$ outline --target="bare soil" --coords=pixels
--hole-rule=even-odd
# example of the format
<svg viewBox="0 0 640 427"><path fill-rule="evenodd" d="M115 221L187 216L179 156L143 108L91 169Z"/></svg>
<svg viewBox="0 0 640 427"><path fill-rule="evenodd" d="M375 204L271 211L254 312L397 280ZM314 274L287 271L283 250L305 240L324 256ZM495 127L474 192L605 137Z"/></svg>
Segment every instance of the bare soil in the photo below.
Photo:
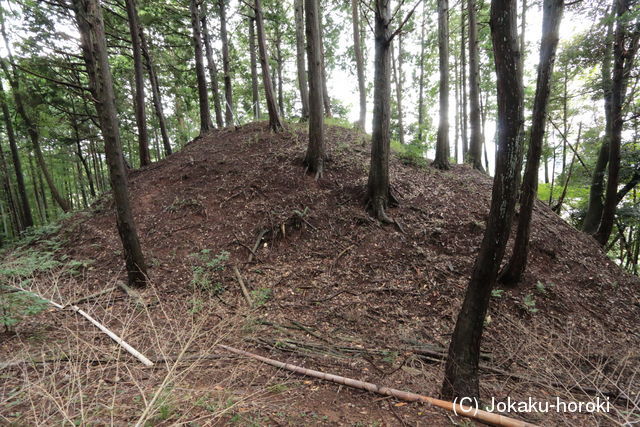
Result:
<svg viewBox="0 0 640 427"><path fill-rule="evenodd" d="M166 359L155 368L145 368L84 320L71 312L50 310L21 323L14 334L0 335L0 363L21 360L50 360L45 364L13 363L0 371L0 420L15 424L74 422L125 425L134 423L173 365L168 361L187 346L186 355L209 355L172 380L162 404L155 408L150 424L323 425L448 425L464 423L463 419L426 405L410 404L292 374L220 351L214 344L222 342L289 363L437 397L443 374L443 359L483 233L490 203L492 179L461 164L447 171L409 165L394 157L391 162L392 187L401 204L388 212L399 224L383 226L369 217L361 203L369 163L369 140L355 131L338 127L326 128L330 158L324 177L317 181L301 167L307 138L305 129L292 124L285 133L272 134L263 122L219 131L192 142L171 157L130 174L130 186L135 215L152 285L141 293L147 308L118 290L81 305L153 360ZM486 323L481 378L483 398L554 401L557 395L566 400L590 401L608 396L615 405L610 414L509 414L540 425L608 425L640 419L640 331L640 282L610 261L592 238L579 232L540 202L535 207L529 264L524 282L515 290L495 291ZM126 278L111 199L106 195L87 210L66 220L57 237L64 242L56 257L94 261L78 275L39 276L40 287L62 302L89 295ZM230 257L210 272L211 286L198 286L193 279L203 251L211 256L227 251ZM237 265L256 306L249 309L231 270ZM78 384L74 393L91 395L85 406L53 404L73 395L73 384ZM56 377L68 394L47 396L41 384ZM81 347L94 349L73 359Z"/></svg>

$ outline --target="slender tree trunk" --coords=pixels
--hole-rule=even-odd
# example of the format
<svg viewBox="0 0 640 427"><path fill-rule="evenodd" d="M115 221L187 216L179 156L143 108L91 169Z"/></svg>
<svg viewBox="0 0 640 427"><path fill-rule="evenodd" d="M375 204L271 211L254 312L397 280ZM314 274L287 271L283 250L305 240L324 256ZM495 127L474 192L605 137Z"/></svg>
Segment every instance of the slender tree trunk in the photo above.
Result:
<svg viewBox="0 0 640 427"><path fill-rule="evenodd" d="M440 75L439 92L440 105L439 118L440 116L437 138L435 159L433 163L434 167L445 170L450 168L449 159L449 120L448 115L449 111L449 56L448 37L449 33L448 26L448 0L438 0L438 42Z"/></svg>
<svg viewBox="0 0 640 427"><path fill-rule="evenodd" d="M224 76L223 75L225 94L225 122L226 126L233 126L233 99L231 75L230 69L229 46L228 37L226 27L226 6L227 0L219 0L220 30L220 36L222 44L223 72Z"/></svg>
<svg viewBox="0 0 640 427"><path fill-rule="evenodd" d="M453 334L446 363L442 394L447 399L458 397L479 397L478 367L483 326L492 291L510 232L516 199L517 179L521 164L521 141L523 118L523 101L522 72L520 68L516 26L516 0L493 0L491 4L490 20L497 79L498 123L498 141L495 176L493 185L491 206L484 236L472 273L465 297Z"/></svg>
<svg viewBox="0 0 640 427"><path fill-rule="evenodd" d="M556 204L552 209L559 215L561 214L562 208L568 189L569 184L571 179L574 167L575 161L577 157L577 151L580 144L581 133L582 129L582 123L580 123L578 131L578 136L576 141L575 148L576 152L573 154L565 180L562 192Z"/></svg>
<svg viewBox="0 0 640 427"><path fill-rule="evenodd" d="M0 105L2 109L2 113L10 149L14 169L21 208L25 228L32 227L34 223L23 174L22 167L13 126L7 103L6 94L0 80Z"/></svg>
<svg viewBox="0 0 640 427"><path fill-rule="evenodd" d="M401 38L399 34L397 39L398 43L398 57L397 62L392 45L392 64L394 81L396 88L396 104L398 119L398 137L400 144L405 145L404 132L402 101L403 92L402 92L401 69L401 63L400 56L402 51L401 48Z"/></svg>
<svg viewBox="0 0 640 427"><path fill-rule="evenodd" d="M269 116L269 122L271 129L275 132L282 130L284 126L280 118L272 84L268 61L268 55L266 43L266 38L260 0L255 0L255 9L258 45L263 79L263 83Z"/></svg>
<svg viewBox="0 0 640 427"><path fill-rule="evenodd" d="M607 28L607 35L605 41L605 52L601 69L601 77L604 100L605 124L605 133L592 174L591 184L589 188L589 198L582 230L588 234L595 234L599 226L603 208L604 180L609 159L609 147L612 129L611 110L611 68L612 56L613 18L615 15L615 10L608 16L609 21Z"/></svg>
<svg viewBox="0 0 640 427"><path fill-rule="evenodd" d="M64 198L56 186L44 158L40 144L40 136L36 124L32 122L25 109L22 100L19 84L15 77L12 78L4 61L0 60L0 63L11 86L16 109L24 123L31 141L33 150L35 155L36 161L44 176L52 195L59 206L64 212L70 211L69 201Z"/></svg>
<svg viewBox="0 0 640 427"><path fill-rule="evenodd" d="M306 67L305 62L305 33L304 10L304 0L294 0L294 5L296 45L297 76L300 93L302 109L301 116L301 120L304 121L308 120L309 116L309 98Z"/></svg>
<svg viewBox="0 0 640 427"><path fill-rule="evenodd" d="M422 20L420 41L419 86L418 113L418 141L423 142L424 120L424 82L425 74L424 70L425 50L425 40L426 24L425 20L426 12L426 2L423 1L422 6Z"/></svg>
<svg viewBox="0 0 640 427"><path fill-rule="evenodd" d="M5 193L9 211L13 220L15 233L18 234L25 229L23 215L15 200L13 192L8 168L1 141L0 142L0 178Z"/></svg>
<svg viewBox="0 0 640 427"><path fill-rule="evenodd" d="M254 119L260 119L260 107L259 90L257 70L257 64L255 40L255 18L248 18L249 28L249 38L250 60L252 83L252 97L253 113Z"/></svg>
<svg viewBox="0 0 640 427"><path fill-rule="evenodd" d="M220 128L224 127L224 123L222 113L219 85L218 82L218 72L213 55L213 50L211 46L210 35L207 23L208 17L206 11L201 15L201 24L203 40L205 48L205 53L207 61L207 66L211 83L211 87L216 121L217 126ZM204 7L206 3L203 3L202 7Z"/></svg>
<svg viewBox="0 0 640 427"><path fill-rule="evenodd" d="M353 28L354 48L354 53L356 65L356 71L358 83L360 110L358 124L359 129L363 131L365 130L366 113L366 87L364 67L364 61L360 37L360 28L358 2L360 0L351 0L352 24Z"/></svg>
<svg viewBox="0 0 640 427"><path fill-rule="evenodd" d="M275 29L276 58L277 69L278 99L278 103L279 111L282 117L285 117L284 104L283 81L283 64L282 47L281 45L282 41L282 37L281 32L279 24Z"/></svg>
<svg viewBox="0 0 640 427"><path fill-rule="evenodd" d="M518 220L518 227L512 255L500 278L501 282L508 285L514 285L520 282L526 268L529 246L531 222L538 184L538 173L543 144L544 132L546 125L546 114L557 47L559 39L559 28L563 12L563 0L545 0L543 6L543 16L542 35L539 64L529 144L525 172L520 195L520 208Z"/></svg>
<svg viewBox="0 0 640 427"><path fill-rule="evenodd" d="M374 216L380 221L387 223L392 222L385 212L388 206L395 203L390 191L389 163L390 141L390 106L391 90L390 85L391 63L391 45L392 35L390 27L391 15L389 0L376 0L375 17L374 102L373 107L371 160L367 188L367 203Z"/></svg>
<svg viewBox="0 0 640 427"><path fill-rule="evenodd" d="M470 138L468 160L476 170L484 171L482 164L482 154L481 149L483 137L481 128L479 73L479 45L478 38L476 0L468 0L469 42L469 91L470 117Z"/></svg>
<svg viewBox="0 0 640 427"><path fill-rule="evenodd" d="M454 57L454 80L455 114L454 139L453 143L454 149L454 164L458 163L459 152L460 130L462 119L461 94L462 82L460 76L459 62L458 57Z"/></svg>
<svg viewBox="0 0 640 427"><path fill-rule="evenodd" d="M463 161L466 161L469 151L469 145L467 129L468 118L467 109L467 86L466 82L467 78L467 62L465 46L466 46L464 10L465 10L465 1L461 0L460 4L461 10L461 30L460 28L461 36L460 56L461 66L461 104L461 135L462 143Z"/></svg>
<svg viewBox="0 0 640 427"><path fill-rule="evenodd" d="M318 14L319 25L320 30L320 40L322 63L322 81L323 101L325 112L326 117L332 117L330 97L329 96L327 84L327 76L325 56L325 51L323 37L322 12L321 7Z"/></svg>
<svg viewBox="0 0 640 427"><path fill-rule="evenodd" d="M169 137L163 108L159 82L155 68L151 56L144 32L143 28L140 24L139 31L142 54L145 60L150 84L152 91L152 99L162 138L165 156L170 156L172 153L171 142Z"/></svg>
<svg viewBox="0 0 640 427"><path fill-rule="evenodd" d="M526 20L527 4L527 0L522 0L521 22L520 45L521 56L520 57L520 66L523 71L524 69L524 62L526 54L526 42L525 38L526 32Z"/></svg>
<svg viewBox="0 0 640 427"><path fill-rule="evenodd" d="M125 0L130 34L132 42L135 82L135 115L138 131L138 139L140 163L141 167L149 165L151 162L149 150L149 142L148 131L146 121L144 83L143 75L144 73L142 59L142 52L139 31L140 25L135 0Z"/></svg>
<svg viewBox="0 0 640 427"><path fill-rule="evenodd" d="M629 25L627 18L633 0L615 0L617 20L614 44L614 63L611 87L611 136L609 150L609 164L605 199L599 227L594 237L602 246L606 245L612 230L616 211L620 164L620 155L623 121L622 109L625 101L628 77L632 68L640 34L638 26L633 29L633 35L630 34ZM628 45L624 42L630 39Z"/></svg>
<svg viewBox="0 0 640 427"><path fill-rule="evenodd" d="M305 158L305 164L310 172L315 174L316 179L322 176L323 172L325 155L324 138L322 80L322 60L320 44L320 32L318 15L319 11L319 0L305 0L304 6L306 27L307 51L309 78L309 143Z"/></svg>
<svg viewBox="0 0 640 427"><path fill-rule="evenodd" d="M105 149L117 215L117 226L123 246L129 282L130 285L141 286L146 285L146 266L139 241L129 201L126 171L123 162L111 71L109 67L106 42L101 8L98 0L73 0L73 6L81 37L83 53L89 75L89 80L105 143Z"/></svg>
<svg viewBox="0 0 640 427"><path fill-rule="evenodd" d="M193 42L195 59L197 83L199 101L200 123L200 134L203 135L210 131L213 127L212 123L208 98L206 80L203 61L202 50L202 43L200 19L200 15L198 7L197 0L190 0L190 7L192 30L193 34L192 38Z"/></svg>

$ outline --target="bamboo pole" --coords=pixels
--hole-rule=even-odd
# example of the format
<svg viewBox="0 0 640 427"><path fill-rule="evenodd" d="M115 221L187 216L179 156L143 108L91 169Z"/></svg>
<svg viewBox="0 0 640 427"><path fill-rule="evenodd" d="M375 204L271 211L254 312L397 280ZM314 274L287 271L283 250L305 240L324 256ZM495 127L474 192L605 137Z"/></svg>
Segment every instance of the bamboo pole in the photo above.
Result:
<svg viewBox="0 0 640 427"><path fill-rule="evenodd" d="M276 367L294 372L300 374L333 382L358 389L362 389L370 392L393 397L406 401L428 403L441 408L454 412L458 415L470 418L493 425L503 427L535 427L535 425L526 422L501 415L451 402L417 394L386 387L381 387L375 384L313 370L282 362L228 346L219 344L220 347L233 353L249 357L270 365Z"/></svg>

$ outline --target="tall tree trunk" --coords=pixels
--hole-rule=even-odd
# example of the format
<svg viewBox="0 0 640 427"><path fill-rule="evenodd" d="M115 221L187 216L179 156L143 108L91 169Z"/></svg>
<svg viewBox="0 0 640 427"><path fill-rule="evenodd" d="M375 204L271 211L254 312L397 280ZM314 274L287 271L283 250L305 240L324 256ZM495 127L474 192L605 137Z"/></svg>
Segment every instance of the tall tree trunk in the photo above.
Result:
<svg viewBox="0 0 640 427"><path fill-rule="evenodd" d="M482 142L483 138L481 129L479 73L479 43L478 38L476 0L468 0L469 44L469 86L470 124L470 139L468 156L468 160L476 170L484 171L482 164Z"/></svg>
<svg viewBox="0 0 640 427"><path fill-rule="evenodd" d="M248 18L249 28L249 38L250 60L252 83L252 110L254 119L260 119L260 107L259 90L257 70L257 64L255 40L255 18Z"/></svg>
<svg viewBox="0 0 640 427"><path fill-rule="evenodd" d="M360 37L360 20L358 4L358 0L351 0L352 24L353 28L354 48L354 53L356 65L356 71L358 82L359 99L360 109L358 124L358 128L363 131L365 130L366 112L366 87L364 67L364 61Z"/></svg>
<svg viewBox="0 0 640 427"><path fill-rule="evenodd" d="M535 96L532 117L532 123L524 177L521 189L517 234L515 239L513 253L507 265L501 274L500 280L505 284L512 286L520 282L526 268L529 246L531 222L538 184L538 173L543 145L544 133L546 125L546 114L557 47L559 39L559 27L563 12L564 0L544 0L543 12L542 36Z"/></svg>
<svg viewBox="0 0 640 427"><path fill-rule="evenodd" d="M284 62L282 54L282 36L279 24L275 29L276 59L277 68L278 96L278 101L279 111L281 116L285 116L284 102L283 81L283 64Z"/></svg>
<svg viewBox="0 0 640 427"><path fill-rule="evenodd" d="M258 46L263 79L263 83L269 116L269 122L271 129L275 132L282 130L284 126L280 118L272 84L268 61L268 55L266 43L266 39L261 4L261 0L255 0L255 10L257 33Z"/></svg>
<svg viewBox="0 0 640 427"><path fill-rule="evenodd" d="M2 109L2 113L12 158L21 208L25 229L34 225L33 218L24 180L24 177L13 125L9 111L5 91L0 80L0 105Z"/></svg>
<svg viewBox="0 0 640 427"><path fill-rule="evenodd" d="M304 10L304 0L294 0L294 4L296 47L297 79L300 92L302 109L301 114L301 120L304 121L308 120L309 116L309 98L306 67L305 62L305 33Z"/></svg>
<svg viewBox="0 0 640 427"><path fill-rule="evenodd" d="M521 53L520 60L520 66L523 71L524 69L524 62L526 54L526 42L525 38L526 32L526 20L527 4L527 0L522 0L521 22L520 43L520 49Z"/></svg>
<svg viewBox="0 0 640 427"><path fill-rule="evenodd" d="M218 82L218 73L214 58L213 57L213 50L211 46L211 41L207 23L208 17L206 10L202 10L206 13L202 13L201 18L201 24L203 40L205 48L205 53L207 61L207 66L211 83L211 87L216 121L217 126L220 128L224 127L224 123L222 113L219 85ZM204 8L206 3L202 3L202 7Z"/></svg>
<svg viewBox="0 0 640 427"><path fill-rule="evenodd" d="M144 82L143 76L144 72L143 68L141 46L139 31L140 25L135 0L125 0L131 40L132 40L132 46L134 67L135 83L135 115L138 131L138 139L140 163L141 167L149 165L151 162L149 150L149 140L146 122Z"/></svg>
<svg viewBox="0 0 640 427"><path fill-rule="evenodd" d="M594 237L602 246L606 245L613 228L616 210L619 179L621 142L622 137L623 119L622 110L625 99L628 79L632 68L640 36L640 23L637 23L631 34L627 20L627 14L631 12L632 0L615 0L617 20L614 44L614 63L611 87L611 136L609 150L609 162L605 200L599 227Z"/></svg>
<svg viewBox="0 0 640 427"><path fill-rule="evenodd" d="M450 168L449 159L449 117L449 53L448 38L449 34L448 25L448 0L438 0L438 39L439 61L440 76L439 89L439 124L437 138L435 159L433 163L434 167L445 170Z"/></svg>
<svg viewBox="0 0 640 427"><path fill-rule="evenodd" d="M425 106L424 105L424 84L425 72L424 68L425 52L425 40L426 24L425 20L426 14L426 2L423 1L422 6L422 21L421 25L419 71L419 87L418 110L418 140L421 144L423 140Z"/></svg>
<svg viewBox="0 0 640 427"><path fill-rule="evenodd" d="M0 180L5 193L9 212L11 216L14 227L15 234L18 234L25 229L23 214L17 204L12 189L12 185L6 160L2 146L2 142L0 139Z"/></svg>
<svg viewBox="0 0 640 427"><path fill-rule="evenodd" d="M398 135L400 144L405 145L404 132L405 134L403 119L402 98L403 94L402 87L402 68L401 66L402 62L401 58L402 54L401 35L399 34L397 38L398 50L397 62L392 45L392 58L394 81L396 88L396 103L398 118Z"/></svg>
<svg viewBox="0 0 640 427"><path fill-rule="evenodd" d="M233 126L233 99L229 52L229 45L226 24L226 6L227 0L219 0L220 30L220 36L222 44L223 71L223 75L225 94L225 122L226 126Z"/></svg>
<svg viewBox="0 0 640 427"><path fill-rule="evenodd" d="M462 307L457 319L449 350L442 390L443 397L450 399L457 397L479 397L478 367L483 326L491 294L510 233L516 199L517 179L521 164L521 139L523 119L523 101L522 72L520 68L516 26L516 0L493 0L491 4L490 20L497 79L498 125L498 143L491 205L484 237L475 263Z"/></svg>
<svg viewBox="0 0 640 427"><path fill-rule="evenodd" d="M324 136L322 82L322 60L320 44L320 32L318 15L319 11L319 0L305 0L304 7L305 15L307 46L307 52L309 76L309 143L305 158L305 164L310 172L315 174L316 179L322 176L323 172L325 155Z"/></svg>
<svg viewBox="0 0 640 427"><path fill-rule="evenodd" d="M467 62L465 46L466 46L465 27L464 11L465 7L465 0L460 1L461 13L461 43L460 50L461 72L461 132L462 144L463 162L465 162L469 151L469 145L467 127L468 120L467 107L467 86L466 82L467 78Z"/></svg>
<svg viewBox="0 0 640 427"><path fill-rule="evenodd" d="M60 208L65 212L69 212L71 209L69 201L64 198L56 186L54 182L53 178L45 161L40 142L40 135L36 124L32 122L24 107L18 81L14 73L13 79L4 61L0 60L0 64L11 86L16 109L24 123L31 141L33 150L35 155L36 161L44 176L48 186L54 199Z"/></svg>
<svg viewBox="0 0 640 427"><path fill-rule="evenodd" d="M325 51L323 37L322 8L321 10L321 6L318 14L319 28L321 29L320 34L320 41L322 64L322 81L323 101L325 112L326 117L332 117L330 97L329 96L327 84L327 75L326 66Z"/></svg>
<svg viewBox="0 0 640 427"><path fill-rule="evenodd" d="M390 27L391 21L391 14L389 0L376 0L375 17L374 101L373 108L371 161L367 187L367 203L374 216L380 221L386 223L393 222L384 211L395 201L390 191L389 162L390 142L390 106L391 90L390 86L392 35Z"/></svg>
<svg viewBox="0 0 640 427"><path fill-rule="evenodd" d="M604 180L609 159L609 145L611 137L612 124L611 115L611 66L613 51L612 41L613 33L613 18L615 15L615 9L608 17L607 33L605 41L605 52L601 69L601 81L604 99L605 125L605 133L592 174L587 209L583 223L582 230L588 234L595 234L599 226L603 208Z"/></svg>
<svg viewBox="0 0 640 427"><path fill-rule="evenodd" d="M199 101L200 123L200 134L203 135L210 131L213 127L211 118L209 102L207 93L207 89L202 52L202 41L200 19L200 15L198 7L197 0L190 0L190 9L192 29L192 38L194 49L198 93Z"/></svg>
<svg viewBox="0 0 640 427"><path fill-rule="evenodd" d="M129 200L126 171L124 167L116 109L112 78L107 55L107 49L101 8L98 0L72 0L77 23L81 34L81 42L93 97L98 114L103 137L105 142L105 151L109 168L109 173L116 209L117 226L123 246L129 282L130 285L141 286L146 285L146 265L138 238Z"/></svg>
<svg viewBox="0 0 640 427"><path fill-rule="evenodd" d="M165 156L170 156L172 153L171 142L169 137L164 113L162 103L162 99L160 91L159 81L157 75L151 56L144 32L143 26L139 25L139 32L142 54L145 60L150 84L152 91L152 99L162 138Z"/></svg>

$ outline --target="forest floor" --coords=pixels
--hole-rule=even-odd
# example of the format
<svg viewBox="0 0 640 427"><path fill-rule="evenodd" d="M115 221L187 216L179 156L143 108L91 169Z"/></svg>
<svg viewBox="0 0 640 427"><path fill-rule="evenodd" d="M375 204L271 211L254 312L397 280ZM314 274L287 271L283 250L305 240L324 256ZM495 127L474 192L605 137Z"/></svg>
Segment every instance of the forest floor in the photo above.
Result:
<svg viewBox="0 0 640 427"><path fill-rule="evenodd" d="M305 128L292 124L285 133L271 134L263 122L218 131L194 141L169 158L130 174L131 196L142 245L149 265L150 286L137 294L126 295L116 284L126 279L110 196L104 196L89 209L65 219L51 234L34 235L27 244L2 253L5 277L63 304L114 286L114 290L78 305L157 363L148 369L83 318L68 310L49 309L25 320L11 333L0 334L0 422L18 425L40 424L193 425L225 424L248 425L466 425L469 421L425 404L409 403L294 374L219 349L220 342L292 364L436 397L443 377L443 360L482 236L491 196L492 179L463 165L444 171L408 164L395 156L391 161L391 178L401 205L388 211L399 225L381 226L364 212L362 200L369 162L369 140L353 130L333 126L326 128L330 159L324 177L316 182L301 166L307 139ZM481 394L487 403L494 399L589 402L609 398L612 405L608 413L512 413L506 415L543 425L609 425L640 421L640 282L611 262L593 240L570 226L540 202L534 212L529 267L524 283L515 290L494 290L482 344ZM252 309L243 296L232 268L236 266L249 290ZM21 271L26 259L36 266Z"/></svg>

